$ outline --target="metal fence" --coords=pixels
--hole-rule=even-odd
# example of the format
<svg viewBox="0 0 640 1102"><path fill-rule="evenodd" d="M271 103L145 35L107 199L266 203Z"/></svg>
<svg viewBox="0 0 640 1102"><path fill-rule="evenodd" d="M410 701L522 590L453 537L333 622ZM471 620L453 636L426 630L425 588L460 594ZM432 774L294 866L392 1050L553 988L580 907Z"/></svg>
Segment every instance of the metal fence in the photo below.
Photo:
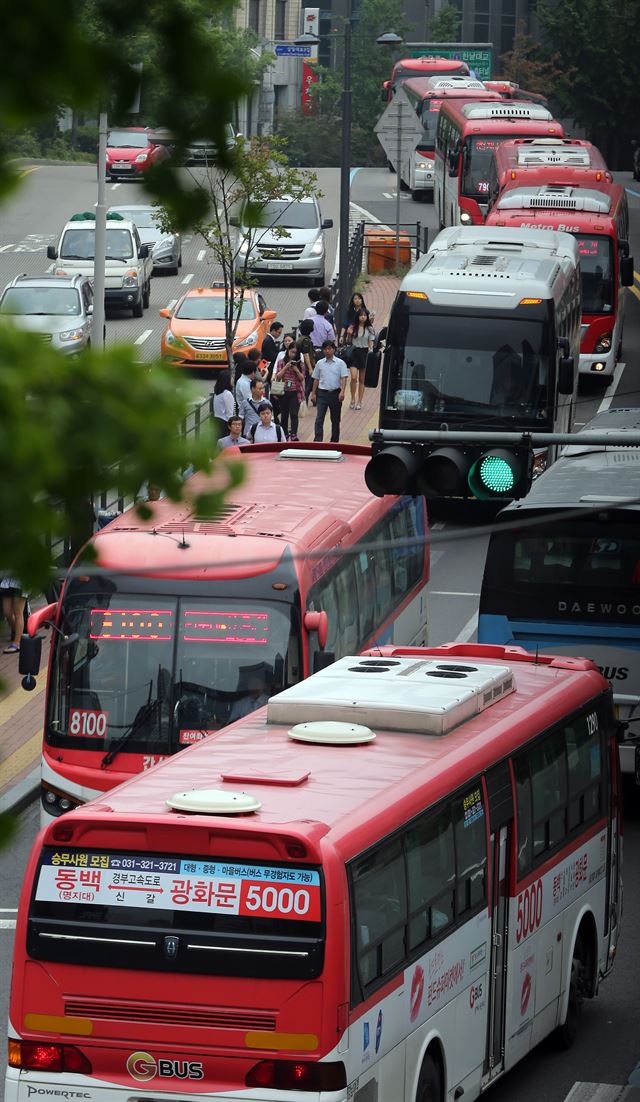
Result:
<svg viewBox="0 0 640 1102"><path fill-rule="evenodd" d="M357 224L352 234L349 247L348 292L350 297L363 268L368 267L372 248L368 243L370 229L375 229L387 240L379 250L385 261L392 262L380 265L380 270L395 271L395 246L396 224L382 224L375 222L363 220ZM418 222L400 225L401 254L405 258L403 266L414 263L428 248L428 227ZM331 300L336 318L341 318L346 304L340 303L339 286L339 277L335 278L331 287Z"/></svg>
<svg viewBox="0 0 640 1102"><path fill-rule="evenodd" d="M356 282L362 270L363 259L365 222L361 221L355 228L352 234L349 246L348 263L348 293L350 298ZM340 319L347 304L340 303L339 284L339 278L337 275L331 286L331 301L335 317Z"/></svg>

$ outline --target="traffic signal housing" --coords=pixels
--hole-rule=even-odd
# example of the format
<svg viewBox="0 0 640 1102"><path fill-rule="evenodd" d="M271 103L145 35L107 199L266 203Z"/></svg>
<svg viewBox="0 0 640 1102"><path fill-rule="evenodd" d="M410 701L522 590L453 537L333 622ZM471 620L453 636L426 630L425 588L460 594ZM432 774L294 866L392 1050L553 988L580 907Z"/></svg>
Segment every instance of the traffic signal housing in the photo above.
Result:
<svg viewBox="0 0 640 1102"><path fill-rule="evenodd" d="M433 499L460 498L486 500L513 500L525 496L530 488L533 475L533 449L531 443L489 446L477 443L446 444L426 443L388 444L374 441L372 458L365 469L365 482L375 496L402 495L422 496Z"/></svg>

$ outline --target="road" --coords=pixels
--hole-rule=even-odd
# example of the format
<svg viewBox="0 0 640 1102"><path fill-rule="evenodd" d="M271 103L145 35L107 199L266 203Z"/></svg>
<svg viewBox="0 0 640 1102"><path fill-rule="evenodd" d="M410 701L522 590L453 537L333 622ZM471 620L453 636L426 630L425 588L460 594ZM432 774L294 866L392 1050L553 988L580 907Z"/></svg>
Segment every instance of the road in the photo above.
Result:
<svg viewBox="0 0 640 1102"><path fill-rule="evenodd" d="M586 1008L581 1036L571 1053L559 1053L546 1043L492 1089L490 1097L498 1102L562 1102L575 1081L625 1084L640 1060L640 1039L637 1029L637 992L640 988L640 927L634 920L640 906L640 802L629 799L625 839L625 925L614 975L602 988L600 997ZM46 245L54 241L67 218L76 211L93 208L96 190L95 169L90 166L36 167L26 175L21 191L4 207L0 238L0 287L20 271L35 275L47 269ZM430 639L433 643L474 638L479 591L487 538L474 532L473 521L442 517L433 523L432 572L430 603ZM142 361L157 355L163 322L156 311L176 300L187 286L207 285L213 278L203 241L187 236L184 241L183 266L178 277L158 276L152 282L151 308L141 320L118 315L107 318L107 342L134 341ZM0 1021L6 1021L13 919L27 854L37 828L37 808L31 807L20 816L17 838L1 859L0 936ZM625 362L607 391L589 388L580 395L578 423L583 423L607 405L639 405L640 291L637 283L629 295L625 337ZM351 190L356 212L385 224L395 219L395 178L385 170L361 170L355 174ZM335 229L328 232L328 274L333 270L337 244L338 208L338 169L325 169L318 172L323 217L333 218ZM305 287L262 286L266 300L288 326L297 322L307 302ZM434 207L401 197L401 219L408 225L419 220L432 238L435 232ZM640 194L628 176L620 178L630 188L631 250L640 259ZM108 199L115 204L140 201L140 185L125 183L108 188Z"/></svg>

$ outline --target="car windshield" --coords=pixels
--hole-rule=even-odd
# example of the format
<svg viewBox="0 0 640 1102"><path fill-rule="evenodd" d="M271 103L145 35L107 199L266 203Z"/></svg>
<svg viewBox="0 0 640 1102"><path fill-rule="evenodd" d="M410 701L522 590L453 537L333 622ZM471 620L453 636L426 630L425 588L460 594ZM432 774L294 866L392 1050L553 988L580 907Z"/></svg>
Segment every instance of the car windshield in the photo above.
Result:
<svg viewBox="0 0 640 1102"><path fill-rule="evenodd" d="M225 302L224 295L216 296L207 295L203 296L187 296L176 310L174 317L186 320L223 321L225 317ZM245 298L241 306L240 320L250 320L256 318L256 310L252 300Z"/></svg>
<svg viewBox="0 0 640 1102"><path fill-rule="evenodd" d="M159 229L159 214L152 207L146 208L114 208L108 212L108 216L115 212L128 221L134 222L138 229L148 228Z"/></svg>
<svg viewBox="0 0 640 1102"><path fill-rule="evenodd" d="M60 250L60 259L70 259L93 260L95 256L95 229L93 224L91 228L76 228L65 230ZM127 260L134 257L132 236L130 230L107 228L106 235L106 258Z"/></svg>
<svg viewBox="0 0 640 1102"><path fill-rule="evenodd" d="M39 315L62 316L78 316L81 312L80 294L74 288L54 287L14 287L8 289L0 304L0 313L7 315Z"/></svg>
<svg viewBox="0 0 640 1102"><path fill-rule="evenodd" d="M263 209L261 216L262 225L267 229L277 225L289 229L299 228L304 229L318 228L319 224L316 207L313 202L292 201L288 202L284 201L274 201L267 203Z"/></svg>
<svg viewBox="0 0 640 1102"><path fill-rule="evenodd" d="M107 144L108 148L147 148L149 144L148 136L144 132L138 131L111 131L108 137Z"/></svg>
<svg viewBox="0 0 640 1102"><path fill-rule="evenodd" d="M460 192L467 197L474 198L480 202L487 201L490 188L491 172L495 150L504 142L528 136L512 132L480 137L466 137L464 145L462 174Z"/></svg>
<svg viewBox="0 0 640 1102"><path fill-rule="evenodd" d="M599 313L609 313L613 310L614 294L612 246L610 239L602 235L596 236L576 236L580 261L582 296L582 314Z"/></svg>
<svg viewBox="0 0 640 1102"><path fill-rule="evenodd" d="M458 420L479 415L535 421L546 417L548 362L546 324L542 321L503 317L450 315L408 312L398 318L391 333L392 347L391 368L386 398L386 409L416 414L425 413L443 419L450 416Z"/></svg>
<svg viewBox="0 0 640 1102"><path fill-rule="evenodd" d="M284 602L192 596L152 596L115 592L115 584L97 582L92 593L70 593L63 610L64 629L71 641L55 647L48 735L56 744L116 752L153 752L169 754L265 704L269 695L285 687L291 646L298 647L290 605Z"/></svg>

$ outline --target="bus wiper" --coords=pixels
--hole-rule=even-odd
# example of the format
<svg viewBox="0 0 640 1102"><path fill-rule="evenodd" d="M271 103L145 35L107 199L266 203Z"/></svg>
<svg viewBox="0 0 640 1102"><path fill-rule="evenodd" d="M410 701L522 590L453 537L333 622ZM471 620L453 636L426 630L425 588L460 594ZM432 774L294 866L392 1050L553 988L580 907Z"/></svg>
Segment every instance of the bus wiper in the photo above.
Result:
<svg viewBox="0 0 640 1102"><path fill-rule="evenodd" d="M143 727L146 722L151 719L158 705L158 699L149 700L143 705L139 709L131 724L113 744L110 749L103 758L100 764L102 768L110 765L123 747L130 738Z"/></svg>

